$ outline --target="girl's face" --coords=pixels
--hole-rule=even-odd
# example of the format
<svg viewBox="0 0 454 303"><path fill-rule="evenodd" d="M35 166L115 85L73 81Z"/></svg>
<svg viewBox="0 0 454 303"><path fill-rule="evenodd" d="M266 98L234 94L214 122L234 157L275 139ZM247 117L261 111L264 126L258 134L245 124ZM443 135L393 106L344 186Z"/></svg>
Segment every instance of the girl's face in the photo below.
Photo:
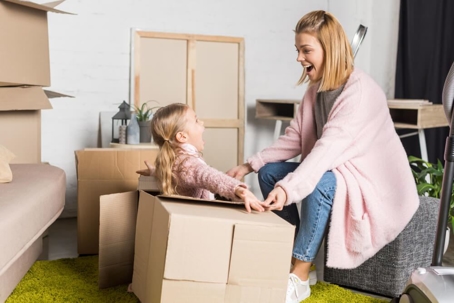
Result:
<svg viewBox="0 0 454 303"><path fill-rule="evenodd" d="M205 129L203 121L198 119L194 111L190 108L188 108L185 115L186 123L184 132L186 137L185 143L188 143L194 146L200 153L204 148L203 133Z"/></svg>
<svg viewBox="0 0 454 303"><path fill-rule="evenodd" d="M309 80L313 82L321 79L323 75L324 59L324 52L322 47L318 39L314 36L308 33L301 33L295 35L295 46L298 53L297 60L306 70Z"/></svg>

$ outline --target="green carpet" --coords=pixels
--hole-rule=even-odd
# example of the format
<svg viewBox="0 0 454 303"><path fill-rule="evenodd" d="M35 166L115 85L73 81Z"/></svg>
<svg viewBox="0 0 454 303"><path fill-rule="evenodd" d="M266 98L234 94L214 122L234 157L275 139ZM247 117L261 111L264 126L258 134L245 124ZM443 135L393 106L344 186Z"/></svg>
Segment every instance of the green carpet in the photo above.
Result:
<svg viewBox="0 0 454 303"><path fill-rule="evenodd" d="M126 302L139 302L135 295L127 292L127 285L107 289L99 290L97 285L98 271L98 256L89 256L70 259L63 259L51 261L37 261L22 280L5 303L13 303L62 302L67 303L76 302L105 303ZM319 282L315 286L311 287L312 293L311 297L304 301L304 303L318 302L323 303L327 302L338 303L381 303L388 302L388 300L381 300L355 293L337 286Z"/></svg>

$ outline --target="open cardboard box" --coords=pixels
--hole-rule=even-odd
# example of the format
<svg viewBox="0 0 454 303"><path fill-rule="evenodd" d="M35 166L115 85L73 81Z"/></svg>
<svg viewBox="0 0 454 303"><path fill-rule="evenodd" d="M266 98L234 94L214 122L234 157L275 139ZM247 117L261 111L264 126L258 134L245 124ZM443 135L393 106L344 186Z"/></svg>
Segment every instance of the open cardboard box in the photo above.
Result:
<svg viewBox="0 0 454 303"><path fill-rule="evenodd" d="M5 130L0 133L0 143L5 146L17 156L10 163L41 163L41 110L52 108L48 98L68 96L54 92L44 91L41 87L0 87L0 129Z"/></svg>
<svg viewBox="0 0 454 303"><path fill-rule="evenodd" d="M82 255L85 254L98 254L99 242L100 195L125 192L138 189L138 179L137 170L146 168L144 161L147 160L153 163L159 150L153 149L101 148L85 148L87 149L75 151L76 163L76 169L78 185L77 192L78 214L77 223L78 253Z"/></svg>
<svg viewBox="0 0 454 303"><path fill-rule="evenodd" d="M50 86L50 67L49 52L48 29L47 12L68 13L54 8L64 1L58 1L45 4L38 4L33 2L18 0L0 0L0 76L0 86L12 86L25 85Z"/></svg>
<svg viewBox="0 0 454 303"><path fill-rule="evenodd" d="M174 303L178 302L195 303L268 303L284 302L285 299L295 228L272 212L258 213L247 213L243 205L229 204L222 201L213 201L175 197L163 197L151 192L139 191L121 193L100 196L99 267L99 287L104 288L132 282L132 289L142 303Z"/></svg>

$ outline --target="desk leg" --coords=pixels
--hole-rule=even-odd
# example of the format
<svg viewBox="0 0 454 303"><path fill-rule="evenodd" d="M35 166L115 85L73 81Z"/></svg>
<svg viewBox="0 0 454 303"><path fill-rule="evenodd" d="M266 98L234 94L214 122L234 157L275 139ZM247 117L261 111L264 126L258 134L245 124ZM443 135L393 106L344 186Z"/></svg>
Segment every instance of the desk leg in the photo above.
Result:
<svg viewBox="0 0 454 303"><path fill-rule="evenodd" d="M428 156L426 142L425 136L424 129L420 129L418 130L419 144L420 142L421 157L423 160L428 161Z"/></svg>
<svg viewBox="0 0 454 303"><path fill-rule="evenodd" d="M282 121L283 120L276 120L275 127L274 136L274 138L276 141L279 137L281 133Z"/></svg>

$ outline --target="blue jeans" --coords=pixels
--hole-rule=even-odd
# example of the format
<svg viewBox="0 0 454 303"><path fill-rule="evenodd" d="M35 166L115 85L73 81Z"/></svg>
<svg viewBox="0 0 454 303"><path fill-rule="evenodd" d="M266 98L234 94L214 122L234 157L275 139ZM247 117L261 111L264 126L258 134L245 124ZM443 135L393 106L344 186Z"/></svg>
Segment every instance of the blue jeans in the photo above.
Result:
<svg viewBox="0 0 454 303"><path fill-rule="evenodd" d="M336 189L336 179L333 172L329 171L323 175L312 193L302 200L301 209L301 220L300 220L297 207L295 203L284 207L282 211L273 211L278 215L290 223L296 226L296 234L293 252L293 257L302 261L311 262L314 260L321 245L328 223ZM293 162L279 162L277 163L271 163L267 164L259 170L258 175L259 184L264 198L266 198L277 182L284 178L287 174L292 172L298 167L299 163Z"/></svg>

